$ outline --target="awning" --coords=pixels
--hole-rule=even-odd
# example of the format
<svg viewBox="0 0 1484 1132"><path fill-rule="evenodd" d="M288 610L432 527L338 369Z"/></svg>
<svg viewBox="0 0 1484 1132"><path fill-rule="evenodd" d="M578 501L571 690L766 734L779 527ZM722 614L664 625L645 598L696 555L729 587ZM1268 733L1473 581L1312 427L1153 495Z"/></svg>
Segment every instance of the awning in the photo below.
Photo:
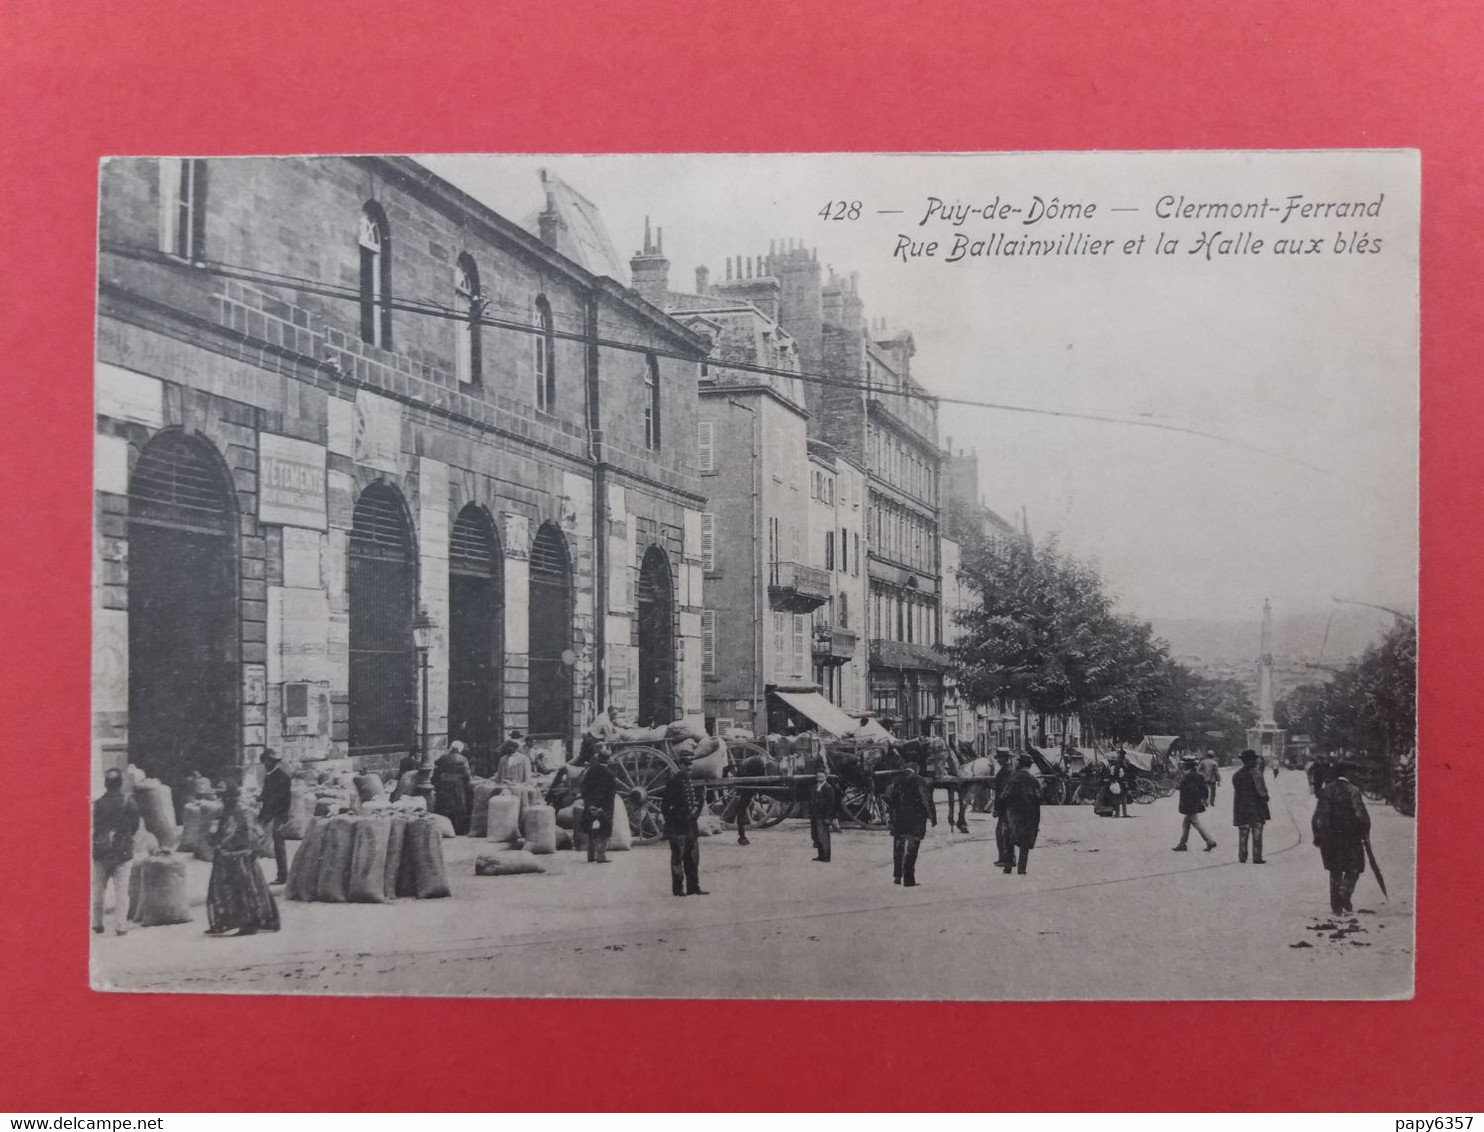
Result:
<svg viewBox="0 0 1484 1132"><path fill-rule="evenodd" d="M817 692L789 692L773 690L772 694L785 704L815 724L818 729L837 738L850 738L855 736L858 730L858 722Z"/></svg>

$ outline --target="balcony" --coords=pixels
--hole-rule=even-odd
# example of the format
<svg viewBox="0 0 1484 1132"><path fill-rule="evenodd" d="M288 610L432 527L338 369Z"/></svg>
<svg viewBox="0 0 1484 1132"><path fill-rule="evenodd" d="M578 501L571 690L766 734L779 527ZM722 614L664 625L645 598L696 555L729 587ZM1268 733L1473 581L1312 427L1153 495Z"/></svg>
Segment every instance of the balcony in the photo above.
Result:
<svg viewBox="0 0 1484 1132"><path fill-rule="evenodd" d="M873 668L879 668L922 671L940 673L946 670L944 654L934 646L875 638L870 641L870 663Z"/></svg>
<svg viewBox="0 0 1484 1132"><path fill-rule="evenodd" d="M792 562L776 561L771 564L768 587L771 605L774 610L783 612L808 613L826 603L831 597L830 575L827 571Z"/></svg>
<svg viewBox="0 0 1484 1132"><path fill-rule="evenodd" d="M845 663L853 658L857 642L856 632L844 628L828 626L816 626L814 630L813 643L813 660L816 665L829 666L837 666Z"/></svg>

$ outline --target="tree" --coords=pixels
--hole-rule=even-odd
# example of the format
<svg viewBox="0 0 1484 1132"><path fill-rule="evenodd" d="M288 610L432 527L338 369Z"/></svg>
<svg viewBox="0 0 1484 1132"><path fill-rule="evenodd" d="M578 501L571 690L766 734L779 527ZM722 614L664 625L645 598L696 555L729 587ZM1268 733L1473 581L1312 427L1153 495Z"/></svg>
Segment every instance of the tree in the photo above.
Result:
<svg viewBox="0 0 1484 1132"><path fill-rule="evenodd" d="M1322 751L1354 750L1394 759L1409 750L1416 740L1416 628L1413 622L1400 620L1382 641L1336 672L1328 684L1313 683L1300 686L1276 705L1275 715L1282 726L1308 734Z"/></svg>

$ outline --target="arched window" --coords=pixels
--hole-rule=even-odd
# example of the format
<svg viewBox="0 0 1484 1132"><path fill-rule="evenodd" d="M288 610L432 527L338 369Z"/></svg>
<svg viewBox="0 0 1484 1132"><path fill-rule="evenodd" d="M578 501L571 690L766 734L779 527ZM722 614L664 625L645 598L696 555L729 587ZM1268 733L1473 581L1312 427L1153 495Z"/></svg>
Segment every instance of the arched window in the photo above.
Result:
<svg viewBox="0 0 1484 1132"><path fill-rule="evenodd" d="M554 411L556 384L554 349L554 326L551 308L545 296L536 298L536 324L539 332L534 335L534 370L536 405L539 410L546 412Z"/></svg>
<svg viewBox="0 0 1484 1132"><path fill-rule="evenodd" d="M388 754L407 750L416 731L418 717L414 675L416 662L412 634L416 580L412 534L400 494L384 483L373 483L361 494L354 508L348 558L349 637L349 742L351 755Z"/></svg>
<svg viewBox="0 0 1484 1132"><path fill-rule="evenodd" d="M454 322L456 342L455 359L456 376L459 384L479 384L482 376L481 325L483 303L477 268L471 256L462 253L457 261L454 272L454 284L458 309L463 316L462 320Z"/></svg>
<svg viewBox="0 0 1484 1132"><path fill-rule="evenodd" d="M384 212L374 201L364 205L359 224L361 337L364 342L390 350L392 336L390 246L389 230Z"/></svg>
<svg viewBox="0 0 1484 1132"><path fill-rule="evenodd" d="M161 432L146 445L130 477L128 500L128 745L130 761L179 790L188 772L199 771L214 778L237 771L239 744L238 696L241 685L237 611L238 567L236 549L237 514L232 486L222 463L209 442L174 429Z"/></svg>
<svg viewBox="0 0 1484 1132"><path fill-rule="evenodd" d="M570 559L561 531L550 522L541 525L532 544L529 568L528 636L529 658L529 731L533 737L566 739L570 737L572 708L572 591Z"/></svg>
<svg viewBox="0 0 1484 1132"><path fill-rule="evenodd" d="M661 442L661 430L659 365L655 355L647 355L644 375L645 393L644 416L645 446L651 450L658 450Z"/></svg>
<svg viewBox="0 0 1484 1132"><path fill-rule="evenodd" d="M645 553L641 566L637 596L639 705L639 720L642 725L654 726L671 722L675 717L674 679L675 675L674 593L670 563L664 549L652 545Z"/></svg>

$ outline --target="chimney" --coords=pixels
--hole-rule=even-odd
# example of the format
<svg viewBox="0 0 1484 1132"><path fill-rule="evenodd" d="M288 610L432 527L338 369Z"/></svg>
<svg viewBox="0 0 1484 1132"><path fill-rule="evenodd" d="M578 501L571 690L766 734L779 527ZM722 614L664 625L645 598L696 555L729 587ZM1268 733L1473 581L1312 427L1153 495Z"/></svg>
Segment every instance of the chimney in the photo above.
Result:
<svg viewBox="0 0 1484 1132"><path fill-rule="evenodd" d="M643 248L630 259L631 288L649 303L661 309L665 309L668 293L668 277L669 261L664 257L662 247L662 229L658 229L658 239L652 240L649 219L646 215Z"/></svg>
<svg viewBox="0 0 1484 1132"><path fill-rule="evenodd" d="M703 265L695 269L696 290L697 294L704 296L708 293L709 281L709 271L707 267Z"/></svg>
<svg viewBox="0 0 1484 1132"><path fill-rule="evenodd" d="M556 250L561 251L566 242L565 237L567 225L565 220L557 209L554 197L554 189L547 172L544 168L538 171L546 197L545 207L538 217L538 234L541 241Z"/></svg>

